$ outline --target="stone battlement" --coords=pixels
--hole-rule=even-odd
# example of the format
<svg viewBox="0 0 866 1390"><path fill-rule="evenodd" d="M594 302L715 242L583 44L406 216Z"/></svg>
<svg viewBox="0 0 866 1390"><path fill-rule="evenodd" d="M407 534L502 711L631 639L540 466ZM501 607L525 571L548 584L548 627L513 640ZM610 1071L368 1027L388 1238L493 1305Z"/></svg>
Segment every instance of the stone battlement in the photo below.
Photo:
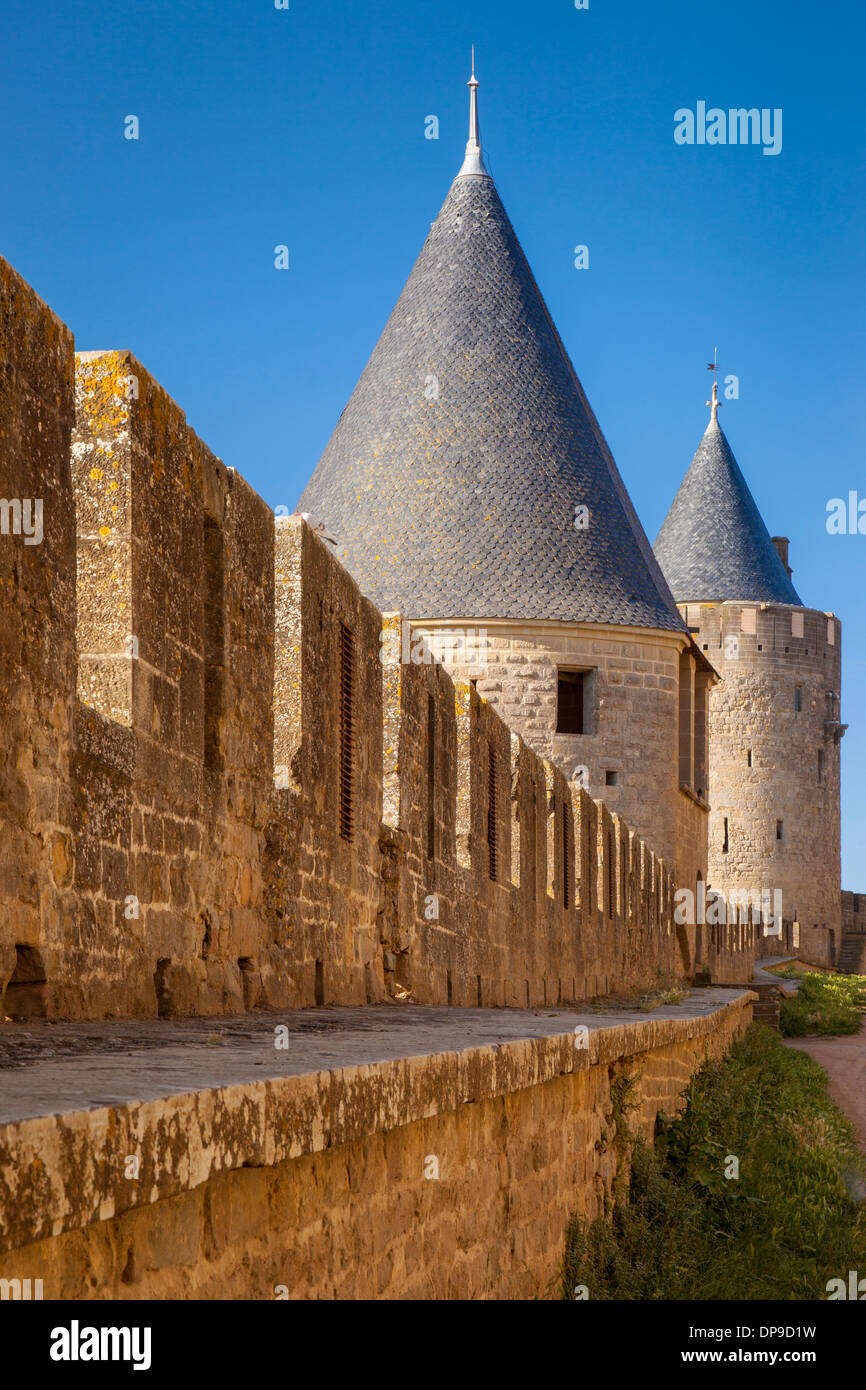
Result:
<svg viewBox="0 0 866 1390"><path fill-rule="evenodd" d="M527 747L468 683L451 680L441 664L402 662L400 614L380 615L318 536L299 518L277 518L242 478L209 451L162 388L129 352L75 353L72 335L5 262L0 261L0 491L6 499L42 499L44 535L39 545L11 532L0 537L0 692L5 726L0 756L0 994L10 1015L81 1018L236 1012L241 1009L402 999L452 1005L552 1005L695 973L695 929L674 927L672 869L622 822ZM699 967L716 983L749 979L758 929L748 922L708 930Z"/></svg>

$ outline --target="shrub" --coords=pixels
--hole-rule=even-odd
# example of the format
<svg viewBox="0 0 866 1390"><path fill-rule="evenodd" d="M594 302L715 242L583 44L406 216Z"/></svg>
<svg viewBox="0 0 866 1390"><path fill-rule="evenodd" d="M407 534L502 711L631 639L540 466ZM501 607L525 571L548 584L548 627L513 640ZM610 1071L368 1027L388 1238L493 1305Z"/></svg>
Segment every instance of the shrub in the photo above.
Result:
<svg viewBox="0 0 866 1390"><path fill-rule="evenodd" d="M573 1300L577 1285L585 1285L592 1300L822 1299L829 1281L857 1268L866 1273L866 1208L856 1200L862 1195L863 1162L854 1146L850 1125L828 1098L824 1071L806 1055L784 1047L773 1030L754 1024L724 1059L707 1063L692 1080L683 1114L676 1119L660 1118L654 1145L630 1140L611 1215L590 1221L577 1217L570 1223L561 1275L561 1297ZM725 1178L730 1155L739 1159L739 1178Z"/></svg>
<svg viewBox="0 0 866 1390"><path fill-rule="evenodd" d="M807 1034L840 1035L858 1033L866 1005L866 977L815 973L803 975L796 997L781 1000L780 1027L783 1036L803 1036Z"/></svg>

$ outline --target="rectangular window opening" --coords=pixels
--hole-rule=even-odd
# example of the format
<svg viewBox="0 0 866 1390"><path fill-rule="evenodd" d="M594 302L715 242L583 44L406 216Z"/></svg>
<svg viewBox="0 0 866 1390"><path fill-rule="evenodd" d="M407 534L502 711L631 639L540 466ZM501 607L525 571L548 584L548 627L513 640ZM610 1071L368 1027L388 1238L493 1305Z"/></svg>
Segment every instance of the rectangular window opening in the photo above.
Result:
<svg viewBox="0 0 866 1390"><path fill-rule="evenodd" d="M802 686L795 686L794 691L794 708L795 712L800 712L802 709Z"/></svg>
<svg viewBox="0 0 866 1390"><path fill-rule="evenodd" d="M724 837L722 849L723 853L729 853L729 822L727 816L724 820Z"/></svg>
<svg viewBox="0 0 866 1390"><path fill-rule="evenodd" d="M342 838L348 842L353 842L355 825L354 799L356 670L355 648L353 635L346 626L340 623L340 720L339 743L339 831Z"/></svg>
<svg viewBox="0 0 866 1390"><path fill-rule="evenodd" d="M605 784L608 786L616 786L618 783L618 771L609 769L605 771Z"/></svg>
<svg viewBox="0 0 866 1390"><path fill-rule="evenodd" d="M560 669L558 673L557 692L557 712L556 733L581 734L587 732L586 721L587 710L586 705L586 672L564 670Z"/></svg>
<svg viewBox="0 0 866 1390"><path fill-rule="evenodd" d="M776 825L776 840L780 842L783 838L783 820L777 820Z"/></svg>
<svg viewBox="0 0 866 1390"><path fill-rule="evenodd" d="M752 751L750 748L747 752L747 765L752 768L753 765Z"/></svg>

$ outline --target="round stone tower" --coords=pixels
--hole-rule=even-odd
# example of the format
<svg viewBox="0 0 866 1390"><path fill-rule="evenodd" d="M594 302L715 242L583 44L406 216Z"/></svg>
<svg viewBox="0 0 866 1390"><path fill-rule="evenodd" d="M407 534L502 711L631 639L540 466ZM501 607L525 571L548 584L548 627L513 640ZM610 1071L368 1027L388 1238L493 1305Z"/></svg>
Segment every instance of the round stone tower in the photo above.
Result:
<svg viewBox="0 0 866 1390"><path fill-rule="evenodd" d="M469 680L536 751L552 760L612 808L674 868L680 882L692 884L705 872L707 809L703 799L706 691L715 673L692 642L483 159L473 72L467 154L379 341L299 503L334 533L337 555L383 612L399 610L455 675Z"/></svg>
<svg viewBox="0 0 866 1390"><path fill-rule="evenodd" d="M656 554L695 641L723 678L709 695L709 886L728 895L780 892L783 919L796 923L794 937L804 958L831 965L837 960L841 933L840 850L840 740L846 727L840 721L841 627L833 614L804 607L792 583L787 538L771 539L717 418L719 405L714 385L711 420L655 543Z"/></svg>

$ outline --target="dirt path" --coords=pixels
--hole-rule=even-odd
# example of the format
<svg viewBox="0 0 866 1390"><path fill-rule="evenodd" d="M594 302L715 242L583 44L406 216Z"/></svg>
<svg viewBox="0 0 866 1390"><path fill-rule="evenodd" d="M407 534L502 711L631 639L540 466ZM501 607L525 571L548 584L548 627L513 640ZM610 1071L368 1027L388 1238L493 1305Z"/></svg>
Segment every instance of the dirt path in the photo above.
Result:
<svg viewBox="0 0 866 1390"><path fill-rule="evenodd" d="M810 1037L785 1040L785 1045L806 1052L827 1071L829 1078L828 1093L853 1123L858 1144L866 1153L866 1022L858 1034L835 1037Z"/></svg>

